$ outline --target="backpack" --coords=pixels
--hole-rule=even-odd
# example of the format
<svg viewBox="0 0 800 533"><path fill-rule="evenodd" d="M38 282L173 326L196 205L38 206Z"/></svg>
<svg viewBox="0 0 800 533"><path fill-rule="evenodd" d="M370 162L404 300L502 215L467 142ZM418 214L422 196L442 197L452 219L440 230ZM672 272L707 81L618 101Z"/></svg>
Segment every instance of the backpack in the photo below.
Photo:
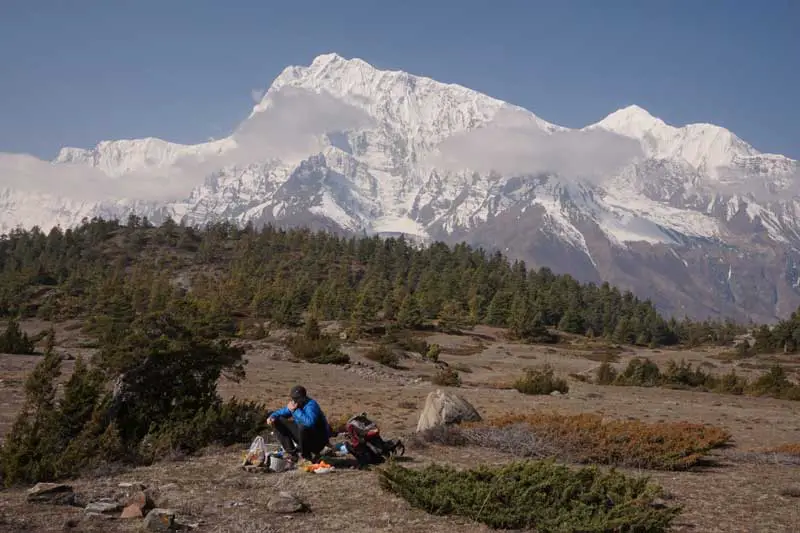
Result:
<svg viewBox="0 0 800 533"><path fill-rule="evenodd" d="M401 441L393 439L385 440L381 437L379 427L366 416L365 412L350 418L346 424L345 431L348 440L345 443L347 451L356 458L360 466L383 463L387 459L396 455L404 455L405 449Z"/></svg>

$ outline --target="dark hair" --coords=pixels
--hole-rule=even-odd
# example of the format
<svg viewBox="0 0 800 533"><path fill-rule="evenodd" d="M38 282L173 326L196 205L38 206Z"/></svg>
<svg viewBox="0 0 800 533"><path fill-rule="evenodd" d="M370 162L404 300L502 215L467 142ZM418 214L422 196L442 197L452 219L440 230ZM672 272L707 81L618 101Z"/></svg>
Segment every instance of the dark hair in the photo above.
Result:
<svg viewBox="0 0 800 533"><path fill-rule="evenodd" d="M304 387L300 385L296 385L291 389L290 396L292 400L296 401L305 399L307 396L307 392Z"/></svg>

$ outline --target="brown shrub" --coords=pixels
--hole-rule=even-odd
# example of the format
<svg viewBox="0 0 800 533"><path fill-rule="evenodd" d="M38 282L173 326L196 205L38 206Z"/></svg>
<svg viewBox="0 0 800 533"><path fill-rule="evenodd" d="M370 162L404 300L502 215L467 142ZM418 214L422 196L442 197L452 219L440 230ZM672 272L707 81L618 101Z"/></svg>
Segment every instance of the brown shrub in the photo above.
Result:
<svg viewBox="0 0 800 533"><path fill-rule="evenodd" d="M780 490L779 494L785 497L800 498L800 485L786 487Z"/></svg>
<svg viewBox="0 0 800 533"><path fill-rule="evenodd" d="M800 458L800 443L791 443L782 445L766 450L767 453L772 453L783 454Z"/></svg>
<svg viewBox="0 0 800 533"><path fill-rule="evenodd" d="M511 415L484 422L466 424L448 429L446 441L438 432L422 436L426 441L447 445L460 439L471 445L487 447L522 457L556 457L563 460L586 464L600 464L661 470L686 470L699 464L710 450L724 445L730 440L730 434L721 428L683 422L651 424L633 420L619 421L605 421L600 415L592 414L570 415L536 413L527 415Z"/></svg>

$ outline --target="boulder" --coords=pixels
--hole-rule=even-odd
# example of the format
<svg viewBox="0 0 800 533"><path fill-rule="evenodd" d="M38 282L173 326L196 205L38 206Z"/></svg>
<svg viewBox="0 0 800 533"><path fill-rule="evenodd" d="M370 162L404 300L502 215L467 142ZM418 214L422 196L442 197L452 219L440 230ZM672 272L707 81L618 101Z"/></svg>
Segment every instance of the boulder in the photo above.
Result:
<svg viewBox="0 0 800 533"><path fill-rule="evenodd" d="M440 390L436 390L427 396L423 409L420 415L417 427L418 432L424 431L442 425L457 424L463 422L476 422L481 420L481 417L477 411L467 400L456 394Z"/></svg>
<svg viewBox="0 0 800 533"><path fill-rule="evenodd" d="M270 498L267 504L267 509L273 513L284 514L297 513L305 510L305 505L295 496L288 492L282 491Z"/></svg>
<svg viewBox="0 0 800 533"><path fill-rule="evenodd" d="M27 502L32 503L42 503L56 505L73 505L75 502L75 495L71 486L57 483L38 483L27 491Z"/></svg>
<svg viewBox="0 0 800 533"><path fill-rule="evenodd" d="M168 509L154 508L146 516L141 527L146 530L159 532L164 531L172 531L176 529L175 516L175 511Z"/></svg>

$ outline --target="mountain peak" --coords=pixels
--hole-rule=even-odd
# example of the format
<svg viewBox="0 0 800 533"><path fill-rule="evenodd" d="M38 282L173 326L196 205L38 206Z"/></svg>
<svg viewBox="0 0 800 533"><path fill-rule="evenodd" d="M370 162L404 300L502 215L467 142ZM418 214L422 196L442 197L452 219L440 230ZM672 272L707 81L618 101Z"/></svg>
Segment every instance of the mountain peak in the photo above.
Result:
<svg viewBox="0 0 800 533"><path fill-rule="evenodd" d="M635 137L640 137L644 134L655 128L660 128L669 127L659 118L655 117L645 109L637 105L633 104L618 110L610 114L602 120L589 127L599 127L622 134Z"/></svg>
<svg viewBox="0 0 800 533"><path fill-rule="evenodd" d="M315 68L323 67L329 65L333 63L346 62L351 61L336 53L332 52L330 53L320 54L314 58L311 64L310 68L314 69Z"/></svg>

